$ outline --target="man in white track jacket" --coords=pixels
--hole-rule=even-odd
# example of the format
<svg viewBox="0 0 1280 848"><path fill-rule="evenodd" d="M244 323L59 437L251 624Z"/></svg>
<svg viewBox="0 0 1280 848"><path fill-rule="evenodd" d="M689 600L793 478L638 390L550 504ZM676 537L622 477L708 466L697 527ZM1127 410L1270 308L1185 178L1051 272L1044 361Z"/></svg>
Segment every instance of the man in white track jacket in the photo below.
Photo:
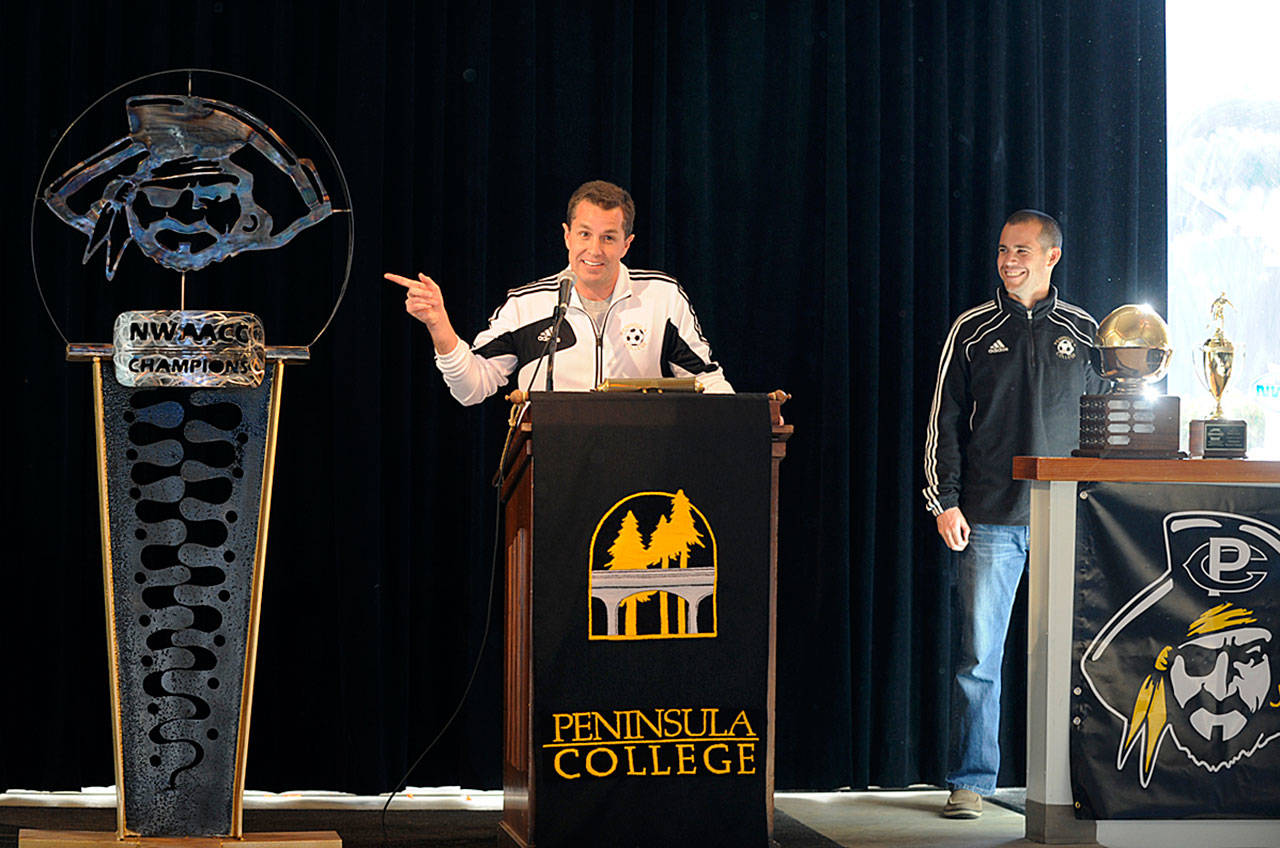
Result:
<svg viewBox="0 0 1280 848"><path fill-rule="evenodd" d="M942 813L949 818L974 818L981 814L981 796L994 792L999 768L1000 683L1003 649L1014 597L1028 558L1029 484L1011 478L1011 461L1014 455L1066 455L1078 442L1079 396L1103 388L1088 361L1098 325L1084 310L1060 300L1049 278L1061 255L1062 232L1054 219L1032 209L1011 214L1001 233L996 265L1003 284L993 299L958 316L943 346L925 443L925 501L947 546L960 553L956 578L956 613L962 629L953 688L953 724L947 782L952 791Z"/></svg>
<svg viewBox="0 0 1280 848"><path fill-rule="evenodd" d="M449 320L438 284L420 273L417 280L389 273L386 278L406 287L406 311L426 325L436 350L435 361L454 397L465 406L478 403L499 390L515 371L517 388L527 391L544 389L548 343L559 297L558 282L571 273L574 283L559 331L554 362L554 389L588 391L610 377L694 376L706 392L733 392L713 357L685 293L674 279L660 272L628 269L621 261L632 243L635 206L628 192L610 183L594 180L581 186L569 200L563 235L569 262L565 271L509 291L507 299L470 347L460 341Z"/></svg>

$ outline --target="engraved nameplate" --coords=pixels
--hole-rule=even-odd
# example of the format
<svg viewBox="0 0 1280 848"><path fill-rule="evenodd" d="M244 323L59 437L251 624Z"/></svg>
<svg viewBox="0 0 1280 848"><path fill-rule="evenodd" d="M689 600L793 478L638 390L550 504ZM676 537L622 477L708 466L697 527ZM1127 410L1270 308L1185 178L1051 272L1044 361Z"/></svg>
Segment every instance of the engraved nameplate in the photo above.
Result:
<svg viewBox="0 0 1280 848"><path fill-rule="evenodd" d="M256 315L244 312L175 310L140 310L122 313L115 321L113 338L114 348L113 358L117 382L128 387L255 387L261 384L265 367L265 335L262 323Z"/></svg>

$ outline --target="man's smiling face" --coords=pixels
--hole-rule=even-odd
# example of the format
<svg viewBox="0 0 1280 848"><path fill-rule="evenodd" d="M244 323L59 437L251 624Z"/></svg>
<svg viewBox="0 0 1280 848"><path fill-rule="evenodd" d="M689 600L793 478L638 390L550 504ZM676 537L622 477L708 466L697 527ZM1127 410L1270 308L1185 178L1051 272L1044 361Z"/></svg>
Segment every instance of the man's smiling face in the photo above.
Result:
<svg viewBox="0 0 1280 848"><path fill-rule="evenodd" d="M578 202L570 223L564 225L564 236L570 268L577 276L580 286L586 289L585 295L594 299L602 299L610 294L618 276L621 260L626 254L634 236L625 234L623 209L619 207L607 210L587 200Z"/></svg>
<svg viewBox="0 0 1280 848"><path fill-rule="evenodd" d="M1062 255L1058 247L1046 247L1041 240L1042 224L1036 221L1026 221L1014 224L1006 224L1001 233L997 254L997 270L1008 294L1029 308L1048 294L1052 270Z"/></svg>

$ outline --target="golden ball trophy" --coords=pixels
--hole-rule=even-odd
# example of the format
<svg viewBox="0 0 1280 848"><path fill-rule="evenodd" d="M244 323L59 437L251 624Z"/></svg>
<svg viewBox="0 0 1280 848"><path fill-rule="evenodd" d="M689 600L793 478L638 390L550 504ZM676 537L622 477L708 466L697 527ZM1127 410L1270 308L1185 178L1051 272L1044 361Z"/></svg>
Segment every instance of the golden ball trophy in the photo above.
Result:
<svg viewBox="0 0 1280 848"><path fill-rule="evenodd" d="M1167 325L1150 306L1130 304L1116 308L1100 324L1090 356L1095 371L1114 386L1110 393L1080 396L1080 446L1072 455L1111 458L1174 458L1182 455L1179 449L1179 426L1180 400L1176 396L1148 394L1148 387L1166 374L1172 354Z"/></svg>
<svg viewBox="0 0 1280 848"><path fill-rule="evenodd" d="M1193 457L1208 458L1244 458L1247 447L1247 423L1243 420L1225 418L1222 406L1222 398L1242 351L1225 334L1225 306L1232 306L1224 291L1211 305L1211 331L1209 337L1196 350L1195 376L1215 399L1215 409L1208 419L1193 419L1189 426L1189 452Z"/></svg>

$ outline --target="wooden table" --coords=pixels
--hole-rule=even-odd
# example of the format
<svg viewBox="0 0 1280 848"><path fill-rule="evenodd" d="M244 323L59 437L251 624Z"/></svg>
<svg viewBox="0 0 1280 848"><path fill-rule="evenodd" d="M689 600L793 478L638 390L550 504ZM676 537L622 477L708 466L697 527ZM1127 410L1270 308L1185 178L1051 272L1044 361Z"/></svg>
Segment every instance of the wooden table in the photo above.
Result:
<svg viewBox="0 0 1280 848"><path fill-rule="evenodd" d="M1028 613L1027 839L1043 843L1097 843L1112 846L1137 846L1280 845L1280 824L1265 820L1077 820L1074 815L1069 766L1069 748L1077 486L1079 482L1127 482L1160 485L1203 484L1280 486L1280 462L1233 459L1126 459L1014 457L1013 478L1032 481Z"/></svg>

